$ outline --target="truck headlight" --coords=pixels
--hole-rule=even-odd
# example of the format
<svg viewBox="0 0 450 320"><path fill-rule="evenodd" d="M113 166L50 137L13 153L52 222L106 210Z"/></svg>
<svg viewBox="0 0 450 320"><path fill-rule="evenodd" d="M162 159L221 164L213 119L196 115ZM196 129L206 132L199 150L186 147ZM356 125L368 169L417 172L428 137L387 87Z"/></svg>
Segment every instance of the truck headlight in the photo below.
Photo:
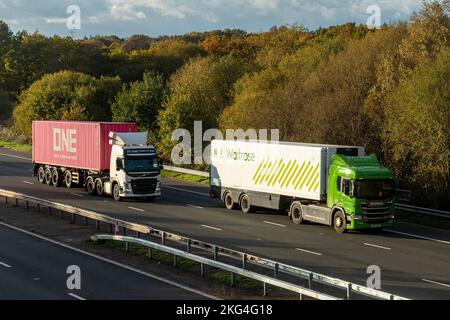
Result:
<svg viewBox="0 0 450 320"><path fill-rule="evenodd" d="M128 183L124 183L124 190L128 192L129 191L131 191L131 185Z"/></svg>
<svg viewBox="0 0 450 320"><path fill-rule="evenodd" d="M359 220L357 221L362 220L363 220L363 217L360 215L355 215L354 218L354 220Z"/></svg>

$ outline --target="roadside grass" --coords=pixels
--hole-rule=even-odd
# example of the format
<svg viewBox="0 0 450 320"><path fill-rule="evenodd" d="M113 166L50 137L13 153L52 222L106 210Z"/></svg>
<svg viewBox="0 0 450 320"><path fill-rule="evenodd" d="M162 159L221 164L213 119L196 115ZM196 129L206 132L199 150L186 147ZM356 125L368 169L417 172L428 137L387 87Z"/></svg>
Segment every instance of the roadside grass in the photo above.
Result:
<svg viewBox="0 0 450 320"><path fill-rule="evenodd" d="M164 170L162 172L162 177L171 178L173 178L186 181L201 183L207 185L209 184L209 178L194 175L188 174L180 173Z"/></svg>
<svg viewBox="0 0 450 320"><path fill-rule="evenodd" d="M234 284L241 288L251 290L263 290L263 285L261 282L238 275L234 275ZM174 260L173 255L158 250L152 249L152 261L156 261L168 266L173 266ZM99 240L95 242L91 240L87 240L86 243L94 245L100 245L108 248L123 251L127 250L126 249L125 243L113 240ZM215 269L214 268L211 278L221 284L231 285L231 273ZM128 253L137 256L148 257L149 252L149 248L139 245L130 243L128 249ZM181 257L177 257L177 266L188 269L199 265L199 263Z"/></svg>
<svg viewBox="0 0 450 320"><path fill-rule="evenodd" d="M428 226L442 229L446 230L450 230L450 219L421 214L397 210L395 215L397 220L402 222L406 222L421 225Z"/></svg>
<svg viewBox="0 0 450 320"><path fill-rule="evenodd" d="M25 151L30 152L32 151L32 147L31 145L15 143L2 140L0 140L0 147L18 151Z"/></svg>

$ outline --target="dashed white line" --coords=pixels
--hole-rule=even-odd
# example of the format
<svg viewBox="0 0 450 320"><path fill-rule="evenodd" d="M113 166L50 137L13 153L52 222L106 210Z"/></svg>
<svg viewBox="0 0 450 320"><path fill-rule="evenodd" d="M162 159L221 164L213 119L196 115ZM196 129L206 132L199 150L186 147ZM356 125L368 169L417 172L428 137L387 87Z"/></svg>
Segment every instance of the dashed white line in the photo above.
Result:
<svg viewBox="0 0 450 320"><path fill-rule="evenodd" d="M26 181L23 181L23 183L31 185L34 185L34 183Z"/></svg>
<svg viewBox="0 0 450 320"><path fill-rule="evenodd" d="M2 262L1 263L0 261L0 265L7 268L11 268L13 267L7 264Z"/></svg>
<svg viewBox="0 0 450 320"><path fill-rule="evenodd" d="M175 187L165 186L164 187L164 188L169 189L170 189L186 192L199 195L205 196L209 197L210 195L205 193L194 191L184 189Z"/></svg>
<svg viewBox="0 0 450 320"><path fill-rule="evenodd" d="M78 197L84 197L84 195L79 194L70 192L70 194Z"/></svg>
<svg viewBox="0 0 450 320"><path fill-rule="evenodd" d="M77 295L72 293L68 293L68 295L79 300L84 301L87 299L81 297Z"/></svg>
<svg viewBox="0 0 450 320"><path fill-rule="evenodd" d="M286 228L287 226L285 225L272 222L268 221L262 221L267 224L276 226Z"/></svg>
<svg viewBox="0 0 450 320"><path fill-rule="evenodd" d="M393 233L396 234L405 235L411 237L416 238L433 241L436 242L445 244L450 245L450 242L448 241L441 240L427 237L423 236L406 233L392 230L385 230L385 232Z"/></svg>
<svg viewBox="0 0 450 320"><path fill-rule="evenodd" d="M323 254L308 250L299 248L296 248L297 251L299 251L315 255L319 256L323 256Z"/></svg>
<svg viewBox="0 0 450 320"><path fill-rule="evenodd" d="M210 229L217 231L223 231L222 229L206 225L201 225L202 227Z"/></svg>
<svg viewBox="0 0 450 320"><path fill-rule="evenodd" d="M391 248L378 245L368 243L364 243L364 245L372 247L381 249L390 251L392 250Z"/></svg>
<svg viewBox="0 0 450 320"><path fill-rule="evenodd" d="M0 155L9 157L16 158L24 160L28 160L30 161L33 159L17 156L12 155L1 153L0 154Z"/></svg>
<svg viewBox="0 0 450 320"><path fill-rule="evenodd" d="M426 279L422 279L422 281L438 285L450 288L450 285L448 284L446 284L430 280Z"/></svg>
<svg viewBox="0 0 450 320"><path fill-rule="evenodd" d="M195 205L190 204L186 204L186 206L193 208L200 209L205 209L203 207Z"/></svg>
<svg viewBox="0 0 450 320"><path fill-rule="evenodd" d="M145 212L145 210L138 208L132 207L128 207L129 209L141 212Z"/></svg>

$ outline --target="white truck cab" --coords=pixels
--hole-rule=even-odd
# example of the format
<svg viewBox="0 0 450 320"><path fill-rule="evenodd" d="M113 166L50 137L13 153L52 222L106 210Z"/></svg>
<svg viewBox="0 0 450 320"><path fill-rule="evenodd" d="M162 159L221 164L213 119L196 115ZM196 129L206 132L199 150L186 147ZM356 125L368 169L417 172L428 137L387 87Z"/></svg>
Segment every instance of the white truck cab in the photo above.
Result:
<svg viewBox="0 0 450 320"><path fill-rule="evenodd" d="M151 200L157 197L161 196L161 171L162 167L159 159L157 155L156 148L152 145L147 144L148 132L140 133L119 133L111 132L109 135L112 147L109 180L104 182L104 192L113 196L115 200L119 201L125 198L142 198Z"/></svg>

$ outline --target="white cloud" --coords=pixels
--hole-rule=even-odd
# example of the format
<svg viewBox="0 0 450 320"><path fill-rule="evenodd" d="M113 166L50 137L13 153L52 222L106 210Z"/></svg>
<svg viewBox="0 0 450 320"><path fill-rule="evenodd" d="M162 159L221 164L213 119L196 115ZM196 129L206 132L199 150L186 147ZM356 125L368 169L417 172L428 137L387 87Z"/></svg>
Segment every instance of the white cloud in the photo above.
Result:
<svg viewBox="0 0 450 320"><path fill-rule="evenodd" d="M66 24L67 20L67 18L50 17L48 18L44 18L46 22L46 23L51 24Z"/></svg>
<svg viewBox="0 0 450 320"><path fill-rule="evenodd" d="M90 23L93 24L99 24L100 22L99 18L95 16L91 16L88 18Z"/></svg>

